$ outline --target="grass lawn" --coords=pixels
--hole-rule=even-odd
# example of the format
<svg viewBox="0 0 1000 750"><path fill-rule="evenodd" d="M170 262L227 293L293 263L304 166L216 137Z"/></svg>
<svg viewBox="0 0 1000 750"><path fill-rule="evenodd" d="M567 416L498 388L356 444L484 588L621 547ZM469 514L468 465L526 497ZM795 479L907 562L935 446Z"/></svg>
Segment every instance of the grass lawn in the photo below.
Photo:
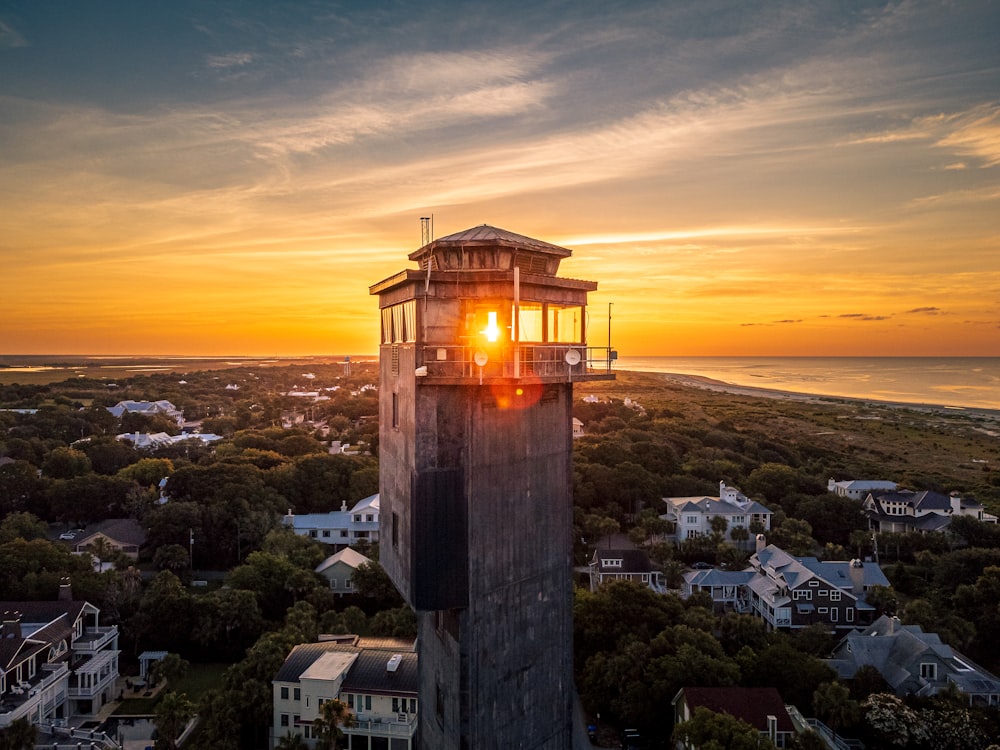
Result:
<svg viewBox="0 0 1000 750"><path fill-rule="evenodd" d="M207 690L220 686L224 671L231 665L223 663L208 663L204 664L192 663L186 675L168 688L180 693L186 693L189 699L196 703Z"/></svg>
<svg viewBox="0 0 1000 750"><path fill-rule="evenodd" d="M122 701L115 711L115 715L151 715L155 713L156 706L166 691L173 690L180 693L186 693L189 699L196 703L206 691L220 685L223 673L231 665L222 663L210 663L206 664L192 663L186 677L179 680L173 685L168 685L154 696L149 698L128 698Z"/></svg>

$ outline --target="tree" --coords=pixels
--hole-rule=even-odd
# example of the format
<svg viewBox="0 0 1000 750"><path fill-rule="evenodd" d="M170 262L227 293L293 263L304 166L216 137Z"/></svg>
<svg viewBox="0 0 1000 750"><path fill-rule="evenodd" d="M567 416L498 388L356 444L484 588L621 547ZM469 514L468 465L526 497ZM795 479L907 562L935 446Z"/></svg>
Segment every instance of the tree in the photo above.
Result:
<svg viewBox="0 0 1000 750"><path fill-rule="evenodd" d="M152 663L149 668L148 675L150 686L155 686L162 679L166 680L168 684L173 684L187 673L190 667L190 663L175 653L168 653L163 658Z"/></svg>
<svg viewBox="0 0 1000 750"><path fill-rule="evenodd" d="M87 474L91 471L91 464L86 454L76 449L65 447L58 447L51 451L46 457L42 465L42 470L44 475L54 479L69 479Z"/></svg>
<svg viewBox="0 0 1000 750"><path fill-rule="evenodd" d="M761 736L760 731L748 723L725 713L717 713L699 705L694 710L690 719L676 725L673 734L673 740L678 746L693 747L699 750L774 750L774 746L770 739Z"/></svg>
<svg viewBox="0 0 1000 750"><path fill-rule="evenodd" d="M0 750L34 750L37 733L37 727L25 718L15 719L9 726L0 730Z"/></svg>
<svg viewBox="0 0 1000 750"><path fill-rule="evenodd" d="M728 520L725 516L717 515L710 518L709 523L714 536L716 536L718 541L724 540L728 527Z"/></svg>
<svg viewBox="0 0 1000 750"><path fill-rule="evenodd" d="M398 607L403 604L403 600L388 575L376 560L360 564L351 576L351 580L355 592L359 595L373 598L379 609L386 609Z"/></svg>
<svg viewBox="0 0 1000 750"><path fill-rule="evenodd" d="M25 512L15 512L9 514L0 521L0 544L19 539L27 541L46 538L48 529L44 521L31 513Z"/></svg>
<svg viewBox="0 0 1000 750"><path fill-rule="evenodd" d="M156 750L174 750L178 747L177 740L183 732L189 721L193 718L195 710L194 704L189 700L186 694L169 691L160 700L155 709L155 723L157 727L157 738L155 744Z"/></svg>
<svg viewBox="0 0 1000 750"><path fill-rule="evenodd" d="M346 705L336 698L325 702L320 710L320 716L314 722L315 732L319 739L316 745L317 750L338 750L341 746L340 742L344 736L341 727L349 727L353 725L353 716L349 711Z"/></svg>
<svg viewBox="0 0 1000 750"><path fill-rule="evenodd" d="M813 695L813 706L818 717L822 720L833 730L835 737L840 729L855 723L860 718L860 708L857 702L852 699L848 688L839 682L827 682L819 685Z"/></svg>

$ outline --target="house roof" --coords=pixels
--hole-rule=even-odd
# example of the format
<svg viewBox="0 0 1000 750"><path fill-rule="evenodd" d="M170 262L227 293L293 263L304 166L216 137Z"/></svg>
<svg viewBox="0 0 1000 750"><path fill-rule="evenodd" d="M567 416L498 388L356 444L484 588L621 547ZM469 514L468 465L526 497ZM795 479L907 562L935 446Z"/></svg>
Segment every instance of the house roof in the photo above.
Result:
<svg viewBox="0 0 1000 750"><path fill-rule="evenodd" d="M341 689L350 692L373 693L388 695L416 695L418 690L417 657L414 641L394 638L361 638L351 636L349 641L338 640L298 645L292 649L274 678L274 682L298 682L303 678L323 678L325 672L337 671L335 676L346 670ZM397 653L400 658L394 661L398 666L391 672L388 667L390 661Z"/></svg>
<svg viewBox="0 0 1000 750"><path fill-rule="evenodd" d="M744 721L760 731L768 731L767 718L771 714L777 718L777 731L782 732L795 732L794 726L778 690L772 687L684 687L674 700L683 699L692 711L697 707L703 707L717 713L727 713L736 718Z"/></svg>
<svg viewBox="0 0 1000 750"><path fill-rule="evenodd" d="M87 545L99 534L115 542L130 545L140 546L146 543L146 532L135 519L108 519L86 526L85 534L72 542L73 546L78 548Z"/></svg>
<svg viewBox="0 0 1000 750"><path fill-rule="evenodd" d="M497 245L528 249L561 257L568 257L572 254L570 250L553 244L485 224L482 224L438 239L410 254L408 259L416 260L427 254L429 248L451 245L467 246L472 245L490 246Z"/></svg>
<svg viewBox="0 0 1000 750"><path fill-rule="evenodd" d="M900 694L908 694L923 689L926 683L919 671L921 662L931 662L939 665L938 681L942 682L946 679L968 694L983 693L1000 694L1000 679L985 670L941 641L937 633L924 633L918 625L901 625L897 619L883 615L865 630L848 633L835 648L833 658L826 661L844 679L851 679L862 666L869 665L877 669L893 690Z"/></svg>
<svg viewBox="0 0 1000 750"><path fill-rule="evenodd" d="M597 564L598 572L635 573L648 573L655 570L645 553L640 550L632 549L599 549L595 551L593 560ZM609 566L605 563L609 560L622 560L621 566Z"/></svg>
<svg viewBox="0 0 1000 750"><path fill-rule="evenodd" d="M346 676L341 689L348 692L416 696L419 688L418 671L418 657L416 652L369 648L362 650ZM389 667L390 661L396 655L400 657L393 672Z"/></svg>
<svg viewBox="0 0 1000 750"><path fill-rule="evenodd" d="M687 571L683 576L689 585L707 587L747 585L757 574L754 570L732 571L713 569L707 570Z"/></svg>
<svg viewBox="0 0 1000 750"><path fill-rule="evenodd" d="M351 548L347 547L332 555L327 558L316 567L315 572L320 573L338 563L343 563L356 570L360 565L364 564L371 563L371 559Z"/></svg>
<svg viewBox="0 0 1000 750"><path fill-rule="evenodd" d="M273 681L288 682L298 682L301 675L305 672L323 655L332 651L345 651L350 654L357 651L356 646L337 641L301 644L294 647L285 660L275 676Z"/></svg>

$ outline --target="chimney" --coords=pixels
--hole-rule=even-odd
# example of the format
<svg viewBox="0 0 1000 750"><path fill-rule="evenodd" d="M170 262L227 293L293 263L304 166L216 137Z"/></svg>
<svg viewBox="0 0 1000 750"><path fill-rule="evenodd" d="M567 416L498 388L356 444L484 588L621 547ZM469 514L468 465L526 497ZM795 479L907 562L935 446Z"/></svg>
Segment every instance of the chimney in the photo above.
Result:
<svg viewBox="0 0 1000 750"><path fill-rule="evenodd" d="M402 654L394 654L388 661L386 667L388 673L396 672L401 662L402 658Z"/></svg>
<svg viewBox="0 0 1000 750"><path fill-rule="evenodd" d="M60 579L60 584L57 599L59 601L73 601L73 597L70 578L68 577L64 577Z"/></svg>
<svg viewBox="0 0 1000 750"><path fill-rule="evenodd" d="M862 595L864 592L864 562L859 558L850 560L849 567L849 574L852 584L852 592L856 595Z"/></svg>
<svg viewBox="0 0 1000 750"><path fill-rule="evenodd" d="M777 715L768 714L766 717L767 725L767 733L769 738L773 744L777 745Z"/></svg>
<svg viewBox="0 0 1000 750"><path fill-rule="evenodd" d="M766 538L764 534L756 534L756 546L755 551L758 553L765 549L767 545Z"/></svg>
<svg viewBox="0 0 1000 750"><path fill-rule="evenodd" d="M949 496L951 509L951 512L957 515L961 513L961 497L958 491L952 491Z"/></svg>
<svg viewBox="0 0 1000 750"><path fill-rule="evenodd" d="M21 620L21 613L18 611L4 611L3 615L2 630L2 639L10 638L19 639L22 637L20 624Z"/></svg>
<svg viewBox="0 0 1000 750"><path fill-rule="evenodd" d="M347 512L347 505L345 499L342 503L341 508L341 512Z"/></svg>

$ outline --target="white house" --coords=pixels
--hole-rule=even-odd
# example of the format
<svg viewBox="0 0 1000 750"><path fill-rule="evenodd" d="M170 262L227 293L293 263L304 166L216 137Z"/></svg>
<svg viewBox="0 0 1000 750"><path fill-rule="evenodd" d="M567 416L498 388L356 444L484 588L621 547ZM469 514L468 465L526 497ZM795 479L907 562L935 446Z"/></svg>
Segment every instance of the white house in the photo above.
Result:
<svg viewBox="0 0 1000 750"><path fill-rule="evenodd" d="M100 609L85 601L73 601L68 582L63 582L58 601L0 601L3 622L0 631L0 729L19 719L26 719L43 731L50 730L55 722L93 720L104 705L115 698L114 689L118 675L118 626L100 626Z"/></svg>
<svg viewBox="0 0 1000 750"><path fill-rule="evenodd" d="M712 519L718 517L724 518L728 524L725 539L732 544L737 544L733 539L733 530L737 528L745 529L750 532L750 525L758 521L763 532L770 530L772 513L769 509L744 495L737 488L727 486L723 480L720 484L720 493L719 497L699 496L662 498L667 505L667 511L659 517L675 524L675 537L678 542L688 539L713 534Z"/></svg>
<svg viewBox="0 0 1000 750"><path fill-rule="evenodd" d="M892 492L897 489L897 484L891 481L877 480L850 480L836 481L831 477L828 481L828 492L840 496L860 500L864 500L870 493Z"/></svg>
<svg viewBox="0 0 1000 750"><path fill-rule="evenodd" d="M952 518L959 516L971 517L983 522L997 524L997 516L987 513L982 505L975 500L962 498L959 493L953 492L948 496L929 491L900 490L891 492L870 493L865 500L863 506L869 518L869 526L872 530L889 533L943 531L950 523Z"/></svg>
<svg viewBox="0 0 1000 750"><path fill-rule="evenodd" d="M347 546L363 540L377 543L379 538L379 495L375 494L359 501L350 511L344 502L339 512L294 515L290 509L283 520L283 524L293 529L296 534L309 537L327 544L342 546Z"/></svg>
<svg viewBox="0 0 1000 750"><path fill-rule="evenodd" d="M272 681L274 710L271 738L272 749L287 735L299 735L310 748L315 745L317 737L314 725L325 702L336 699L344 704L353 716L352 726L342 726L347 750L376 747L392 750L413 750L418 714L418 690L417 655L412 641L387 638L362 638L354 635L332 636L330 640L295 646Z"/></svg>
<svg viewBox="0 0 1000 750"><path fill-rule="evenodd" d="M346 547L335 554L328 557L316 567L315 572L323 577L328 583L330 589L336 596L354 593L352 578L353 574L361 565L372 563L370 559L350 547Z"/></svg>
<svg viewBox="0 0 1000 750"><path fill-rule="evenodd" d="M126 413L138 413L148 416L161 415L173 420L180 426L184 423L183 412L167 400L160 400L152 402L142 401L124 400L111 407L107 407L108 411L119 419Z"/></svg>

